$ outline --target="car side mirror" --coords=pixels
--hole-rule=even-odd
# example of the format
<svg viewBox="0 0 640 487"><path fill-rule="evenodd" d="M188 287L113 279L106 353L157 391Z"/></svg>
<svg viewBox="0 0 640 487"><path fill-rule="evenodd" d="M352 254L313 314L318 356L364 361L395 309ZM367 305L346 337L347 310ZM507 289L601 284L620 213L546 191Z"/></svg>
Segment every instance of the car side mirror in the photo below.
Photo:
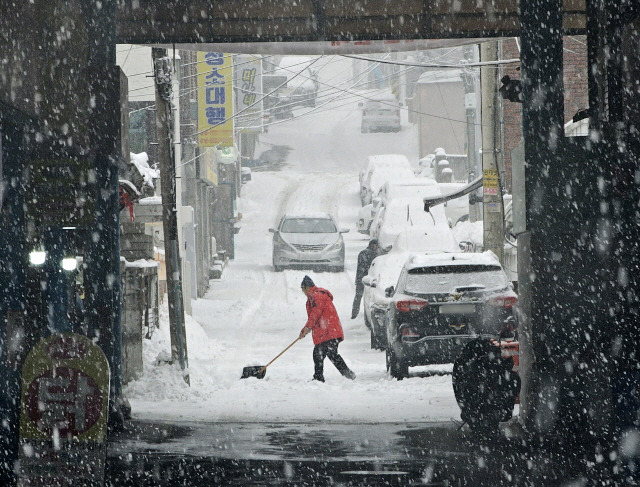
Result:
<svg viewBox="0 0 640 487"><path fill-rule="evenodd" d="M345 227L346 228L340 228L340 233L349 233L350 231L350 229Z"/></svg>
<svg viewBox="0 0 640 487"><path fill-rule="evenodd" d="M375 279L370 276L364 276L362 279L362 283L366 286L372 287L376 287L376 284Z"/></svg>
<svg viewBox="0 0 640 487"><path fill-rule="evenodd" d="M385 296L389 298L393 296L395 290L394 286L391 286L385 289Z"/></svg>
<svg viewBox="0 0 640 487"><path fill-rule="evenodd" d="M272 233L277 233L277 230L274 228L269 228L269 232Z"/></svg>

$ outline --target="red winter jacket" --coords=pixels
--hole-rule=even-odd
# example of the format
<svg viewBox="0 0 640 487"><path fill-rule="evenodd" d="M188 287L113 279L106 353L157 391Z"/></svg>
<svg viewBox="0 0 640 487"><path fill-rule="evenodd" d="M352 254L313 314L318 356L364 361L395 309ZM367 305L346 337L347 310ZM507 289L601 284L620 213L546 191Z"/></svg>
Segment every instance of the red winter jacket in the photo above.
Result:
<svg viewBox="0 0 640 487"><path fill-rule="evenodd" d="M335 307L332 301L334 296L327 290L313 286L311 295L307 299L306 308L308 316L308 320L304 327L311 329L313 341L315 345L333 339L343 340L344 338L342 327Z"/></svg>

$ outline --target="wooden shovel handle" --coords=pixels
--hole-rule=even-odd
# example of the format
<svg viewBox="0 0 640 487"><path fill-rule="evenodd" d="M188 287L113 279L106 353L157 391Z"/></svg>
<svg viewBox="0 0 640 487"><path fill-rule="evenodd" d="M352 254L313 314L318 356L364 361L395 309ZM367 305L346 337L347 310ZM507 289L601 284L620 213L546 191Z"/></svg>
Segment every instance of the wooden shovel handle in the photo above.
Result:
<svg viewBox="0 0 640 487"><path fill-rule="evenodd" d="M270 365L283 354L297 342L302 338L299 337L295 340L266 365L263 367L258 371L258 375L265 371L268 366Z"/></svg>

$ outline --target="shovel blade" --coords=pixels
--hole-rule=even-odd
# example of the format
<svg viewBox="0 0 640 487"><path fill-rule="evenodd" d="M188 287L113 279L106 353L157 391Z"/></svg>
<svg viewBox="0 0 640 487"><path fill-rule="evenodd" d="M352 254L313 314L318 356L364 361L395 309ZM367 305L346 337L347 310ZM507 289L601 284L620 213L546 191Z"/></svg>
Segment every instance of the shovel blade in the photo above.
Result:
<svg viewBox="0 0 640 487"><path fill-rule="evenodd" d="M241 379L249 378L254 377L258 379L264 379L266 372L266 368L263 366L248 366L243 368Z"/></svg>

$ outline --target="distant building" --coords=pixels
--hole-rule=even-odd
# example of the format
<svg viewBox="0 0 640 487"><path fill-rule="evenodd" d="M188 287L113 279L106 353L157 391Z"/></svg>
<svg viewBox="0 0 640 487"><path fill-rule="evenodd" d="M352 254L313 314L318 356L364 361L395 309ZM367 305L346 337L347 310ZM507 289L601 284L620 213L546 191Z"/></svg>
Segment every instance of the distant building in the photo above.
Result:
<svg viewBox="0 0 640 487"><path fill-rule="evenodd" d="M417 112L416 117L418 125L420 157L424 157L436 147L444 148L445 153L466 154L466 113L464 104L465 96L465 89L460 69L450 69L443 71L430 71L422 74L416 84L413 106Z"/></svg>

